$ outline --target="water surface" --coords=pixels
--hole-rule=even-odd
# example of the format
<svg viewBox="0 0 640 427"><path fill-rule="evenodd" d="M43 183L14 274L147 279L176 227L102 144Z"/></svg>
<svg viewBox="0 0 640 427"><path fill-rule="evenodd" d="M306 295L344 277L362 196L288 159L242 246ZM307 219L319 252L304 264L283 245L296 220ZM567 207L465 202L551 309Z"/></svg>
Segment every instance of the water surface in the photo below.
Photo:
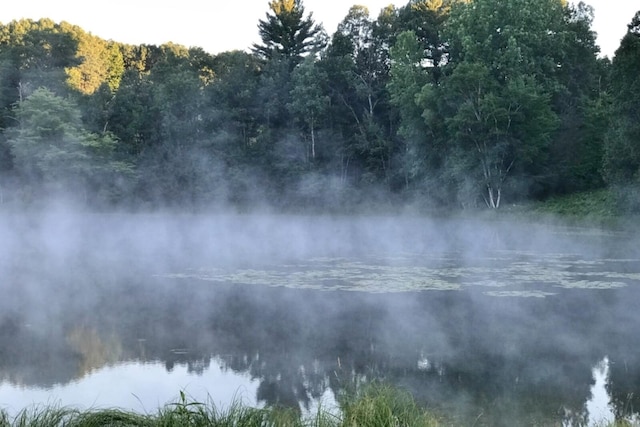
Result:
<svg viewBox="0 0 640 427"><path fill-rule="evenodd" d="M62 211L43 216L5 215L0 226L0 291L0 408L13 412L30 405L55 403L84 407L118 407L151 413L184 391L195 399L228 406L235 398L253 406L280 404L308 410L323 402L333 404L344 391L380 379L411 391L420 404L456 417L462 425L564 424L583 425L617 417L632 419L640 393L639 324L636 307L639 296L640 262L636 235L626 230L583 228L499 220L453 220L410 217L327 217L228 215L80 215Z"/></svg>

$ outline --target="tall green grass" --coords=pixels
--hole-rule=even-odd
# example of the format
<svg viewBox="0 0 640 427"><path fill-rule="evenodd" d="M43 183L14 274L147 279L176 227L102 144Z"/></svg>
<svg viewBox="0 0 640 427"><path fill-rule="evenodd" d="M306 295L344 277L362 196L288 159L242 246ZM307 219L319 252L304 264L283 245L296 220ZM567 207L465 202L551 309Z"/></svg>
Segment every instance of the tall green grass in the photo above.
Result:
<svg viewBox="0 0 640 427"><path fill-rule="evenodd" d="M70 408L40 407L24 410L12 418L4 411L0 409L0 427L206 427L439 427L476 425L473 423L456 423L444 417L438 416L418 405L409 393L386 386L376 385L366 387L358 392L342 397L339 410L319 407L317 413L304 417L297 410L281 408L252 408L237 402L222 410L211 403L191 402L182 392L179 400L162 408L155 414L143 414L115 409L94 410L82 411ZM618 421L611 423L596 424L596 427L634 427L639 425L628 421ZM512 425L560 425L560 422L551 424L521 423L514 421Z"/></svg>
<svg viewBox="0 0 640 427"><path fill-rule="evenodd" d="M351 427L405 426L426 427L433 427L444 425L440 419L417 404L410 393L383 385L365 386L363 391L345 399L341 406L342 415L338 426Z"/></svg>
<svg viewBox="0 0 640 427"><path fill-rule="evenodd" d="M427 427L444 425L433 415L418 406L410 394L385 386L371 386L356 394L344 397L339 409L319 407L317 413L302 417L299 411L285 408L254 408L235 402L225 409L219 409L212 403L203 403L191 401L181 391L179 400L162 408L155 414L143 414L115 409L81 411L69 408L41 407L24 410L12 418L4 411L0 411L0 427L199 427L375 427Z"/></svg>

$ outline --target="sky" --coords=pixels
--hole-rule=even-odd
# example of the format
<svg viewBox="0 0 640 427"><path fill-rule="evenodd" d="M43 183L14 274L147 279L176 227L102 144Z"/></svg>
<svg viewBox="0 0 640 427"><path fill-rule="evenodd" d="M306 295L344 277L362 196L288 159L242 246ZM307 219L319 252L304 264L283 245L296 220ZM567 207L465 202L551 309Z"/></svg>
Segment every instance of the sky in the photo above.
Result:
<svg viewBox="0 0 640 427"><path fill-rule="evenodd" d="M79 26L84 30L104 39L131 44L160 44L171 42L189 47L200 47L212 54L235 49L246 50L254 43L259 41L257 26L259 20L267 15L269 0L183 0L177 1L155 0L113 0L101 2L82 0L21 0L17 1L4 1L0 9L0 23L5 24L15 19L28 18L32 19L49 18L56 22L65 21ZM630 22L636 11L640 10L640 0L586 0L595 10L594 29L598 35L598 41L602 54L612 57L627 29L626 25ZM372 18L376 17L381 9L389 4L404 5L409 0L355 0L349 1L333 0L304 0L303 4L307 13L312 12L315 21L323 24L330 36L353 4L360 4L368 7Z"/></svg>

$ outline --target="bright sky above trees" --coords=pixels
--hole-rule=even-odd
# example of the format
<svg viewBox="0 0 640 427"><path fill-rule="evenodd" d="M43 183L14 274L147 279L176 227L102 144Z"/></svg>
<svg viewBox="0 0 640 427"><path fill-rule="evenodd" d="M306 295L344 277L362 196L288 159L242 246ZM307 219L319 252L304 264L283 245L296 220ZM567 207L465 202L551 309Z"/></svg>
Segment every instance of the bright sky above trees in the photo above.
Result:
<svg viewBox="0 0 640 427"><path fill-rule="evenodd" d="M209 0L154 1L146 0L112 0L107 3L91 4L82 0L21 0L8 2L0 7L0 23L6 23L14 19L27 18L35 19L50 18L57 22L64 20L102 38L133 44L161 44L169 41L187 46L199 46L212 53L236 49L247 50L254 43L259 41L257 25L268 10L268 0L245 0L241 1ZM595 8L595 19L594 26L599 36L598 42L604 55L612 56L626 30L626 26L640 7L638 0L584 0ZM377 16L380 9L389 4L404 5L407 0L376 0L348 1L304 0L305 11L313 13L314 20L322 23L329 34L334 32L338 23L345 17L351 5L362 4L368 7L373 18Z"/></svg>

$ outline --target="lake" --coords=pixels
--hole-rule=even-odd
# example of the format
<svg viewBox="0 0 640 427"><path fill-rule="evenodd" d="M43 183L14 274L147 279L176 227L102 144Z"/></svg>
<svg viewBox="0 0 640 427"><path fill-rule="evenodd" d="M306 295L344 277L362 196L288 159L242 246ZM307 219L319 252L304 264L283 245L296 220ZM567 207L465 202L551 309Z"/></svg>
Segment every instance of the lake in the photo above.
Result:
<svg viewBox="0 0 640 427"><path fill-rule="evenodd" d="M59 208L44 215L10 213L0 214L0 408L12 414L32 405L60 405L87 408L119 407L149 413L178 398L182 390L194 400L227 406L236 399L253 406L286 405L311 413L320 405L333 408L343 392L380 380L410 391L418 402L455 420L461 425L591 425L615 419L637 420L640 403L640 343L640 240L635 230L573 227L550 221L524 222L511 219L438 219L413 216L374 216L364 217L260 215L77 214Z"/></svg>

